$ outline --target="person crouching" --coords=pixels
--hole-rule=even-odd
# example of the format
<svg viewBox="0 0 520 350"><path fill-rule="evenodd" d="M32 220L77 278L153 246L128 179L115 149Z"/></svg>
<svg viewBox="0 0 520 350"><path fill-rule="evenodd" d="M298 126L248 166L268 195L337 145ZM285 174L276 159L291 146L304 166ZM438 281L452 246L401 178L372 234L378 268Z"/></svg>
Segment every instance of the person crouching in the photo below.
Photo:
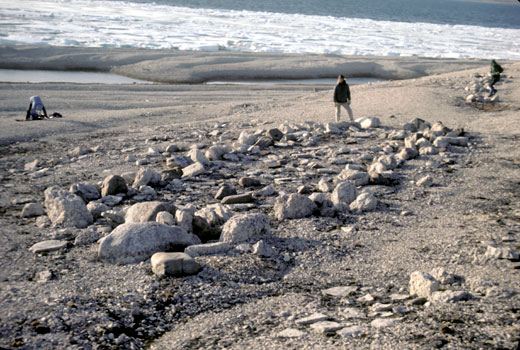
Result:
<svg viewBox="0 0 520 350"><path fill-rule="evenodd" d="M36 95L31 97L30 98L30 104L26 114L26 120L39 120L44 118L48 118L48 116L42 101L40 97Z"/></svg>
<svg viewBox="0 0 520 350"><path fill-rule="evenodd" d="M336 121L340 122L341 107L345 108L349 116L350 121L354 121L353 117L353 113L350 107L351 98L349 86L346 81L343 75L339 75L334 91L334 101L336 109Z"/></svg>

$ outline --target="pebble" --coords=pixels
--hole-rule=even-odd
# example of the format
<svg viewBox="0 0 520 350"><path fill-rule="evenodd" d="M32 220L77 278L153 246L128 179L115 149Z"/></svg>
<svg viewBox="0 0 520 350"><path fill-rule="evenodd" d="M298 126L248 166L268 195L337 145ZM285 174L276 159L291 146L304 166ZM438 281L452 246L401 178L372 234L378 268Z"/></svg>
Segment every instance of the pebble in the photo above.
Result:
<svg viewBox="0 0 520 350"><path fill-rule="evenodd" d="M55 251L66 248L68 244L68 242L67 241L57 240L46 240L48 241L43 241L35 244L28 249L35 254L46 252L50 252Z"/></svg>

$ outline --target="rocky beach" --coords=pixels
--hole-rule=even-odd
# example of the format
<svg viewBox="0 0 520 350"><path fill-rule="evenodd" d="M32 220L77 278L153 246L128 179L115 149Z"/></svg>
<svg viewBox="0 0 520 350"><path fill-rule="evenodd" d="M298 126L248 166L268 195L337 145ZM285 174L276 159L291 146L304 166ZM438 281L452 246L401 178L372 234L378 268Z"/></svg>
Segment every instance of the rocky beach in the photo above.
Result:
<svg viewBox="0 0 520 350"><path fill-rule="evenodd" d="M1 284L0 345L1 349L410 349L516 349L519 345L520 158L519 141L520 62L503 62L504 72L495 97L487 97L489 61L424 58L169 51L159 50L9 47L0 47L1 69L90 70L115 73L155 83L149 84L0 83L0 136ZM203 85L215 79L240 80L325 78L341 74L350 77L384 78L382 82L351 86L355 122L335 121L331 85ZM40 95L49 113L60 112L64 118L23 122L30 95Z"/></svg>

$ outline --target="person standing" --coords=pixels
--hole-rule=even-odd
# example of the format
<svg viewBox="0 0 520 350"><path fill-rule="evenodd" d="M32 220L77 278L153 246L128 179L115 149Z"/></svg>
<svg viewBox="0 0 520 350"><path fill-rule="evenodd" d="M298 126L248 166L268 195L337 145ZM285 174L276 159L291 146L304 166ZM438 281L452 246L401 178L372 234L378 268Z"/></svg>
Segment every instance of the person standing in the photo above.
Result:
<svg viewBox="0 0 520 350"><path fill-rule="evenodd" d="M48 118L48 116L42 101L40 97L36 95L31 97L30 98L30 104L26 114L26 120L36 120L44 118Z"/></svg>
<svg viewBox="0 0 520 350"><path fill-rule="evenodd" d="M336 121L340 122L341 107L345 108L349 116L350 122L354 121L353 117L353 113L350 107L351 97L349 86L346 81L343 75L339 75L334 91L334 95L333 99L335 104L336 110Z"/></svg>
<svg viewBox="0 0 520 350"><path fill-rule="evenodd" d="M498 82L500 79L500 75L503 71L503 68L493 59L491 62L491 72L490 70L491 76L490 91L489 96L493 96L497 91L494 87L494 84Z"/></svg>

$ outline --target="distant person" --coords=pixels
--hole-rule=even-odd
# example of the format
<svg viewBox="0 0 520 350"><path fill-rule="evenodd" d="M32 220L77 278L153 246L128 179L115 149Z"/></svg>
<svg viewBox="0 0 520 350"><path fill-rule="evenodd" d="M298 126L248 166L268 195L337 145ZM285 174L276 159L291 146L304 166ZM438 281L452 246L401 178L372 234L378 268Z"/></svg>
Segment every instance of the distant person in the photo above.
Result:
<svg viewBox="0 0 520 350"><path fill-rule="evenodd" d="M353 113L350 107L351 97L349 86L346 81L343 75L339 75L334 91L334 101L336 109L336 121L340 122L341 107L345 108L348 113L350 121L354 121L353 117Z"/></svg>
<svg viewBox="0 0 520 350"><path fill-rule="evenodd" d="M491 72L490 70L491 76L490 91L489 96L493 96L497 91L494 87L494 84L500 81L500 75L503 71L503 68L494 60L492 60L491 63Z"/></svg>
<svg viewBox="0 0 520 350"><path fill-rule="evenodd" d="M46 110L40 97L36 95L31 97L30 98L30 104L26 114L26 120L37 120L45 118L49 118L48 117Z"/></svg>

